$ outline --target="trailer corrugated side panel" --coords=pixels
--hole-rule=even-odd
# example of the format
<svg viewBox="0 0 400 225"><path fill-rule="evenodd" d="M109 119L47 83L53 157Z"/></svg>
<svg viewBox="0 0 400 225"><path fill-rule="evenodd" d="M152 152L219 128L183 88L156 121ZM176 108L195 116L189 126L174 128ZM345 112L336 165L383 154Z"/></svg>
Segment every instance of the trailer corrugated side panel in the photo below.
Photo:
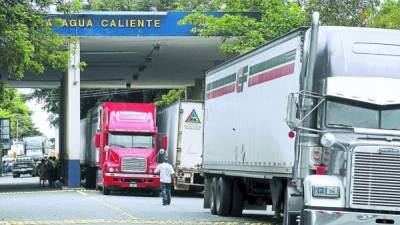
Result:
<svg viewBox="0 0 400 225"><path fill-rule="evenodd" d="M89 110L86 120L87 124L86 126L86 130L85 135L86 133L85 155L85 164L88 166L93 167L97 167L99 162L99 150L100 149L95 146L95 139L96 131L97 133L100 129L100 121L101 107L97 106Z"/></svg>
<svg viewBox="0 0 400 225"><path fill-rule="evenodd" d="M166 150L168 154L169 161L174 167L176 163L176 153L178 134L178 130L179 108L179 102L177 102L157 112L157 125L160 135L167 135L168 143L168 149L166 149Z"/></svg>
<svg viewBox="0 0 400 225"><path fill-rule="evenodd" d="M201 158L203 147L203 128L204 120L203 116L204 114L203 103L199 102L182 101L181 104L182 116L180 116L180 126L179 130L181 131L180 148L181 148L180 157L180 167L188 169L198 169L202 162L202 158Z"/></svg>
<svg viewBox="0 0 400 225"><path fill-rule="evenodd" d="M304 31L298 30L278 39L234 60L212 70L207 73L206 80L206 91L204 137L203 168L205 172L251 177L269 178L274 177L291 177L294 163L294 140L288 137L289 129L285 122L287 98L290 92L297 92L299 88L299 76L301 69L301 59Z"/></svg>
<svg viewBox="0 0 400 225"><path fill-rule="evenodd" d="M86 139L87 133L86 135L87 125L87 119L85 118L80 120L80 164L84 164L85 162L85 150L87 141Z"/></svg>

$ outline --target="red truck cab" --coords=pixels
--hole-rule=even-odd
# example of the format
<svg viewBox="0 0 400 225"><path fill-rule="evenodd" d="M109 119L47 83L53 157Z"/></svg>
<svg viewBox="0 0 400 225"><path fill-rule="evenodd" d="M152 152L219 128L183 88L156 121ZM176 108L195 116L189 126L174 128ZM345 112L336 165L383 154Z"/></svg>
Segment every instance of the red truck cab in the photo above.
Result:
<svg viewBox="0 0 400 225"><path fill-rule="evenodd" d="M99 165L96 182L101 187L105 195L109 194L111 190L134 188L138 188L149 189L156 192L160 184L160 179L158 175L154 173L157 164L158 144L159 137L155 119L155 108L154 104L131 103L111 103L107 102L102 104L100 112L100 130L96 133L95 140L95 144L99 149Z"/></svg>

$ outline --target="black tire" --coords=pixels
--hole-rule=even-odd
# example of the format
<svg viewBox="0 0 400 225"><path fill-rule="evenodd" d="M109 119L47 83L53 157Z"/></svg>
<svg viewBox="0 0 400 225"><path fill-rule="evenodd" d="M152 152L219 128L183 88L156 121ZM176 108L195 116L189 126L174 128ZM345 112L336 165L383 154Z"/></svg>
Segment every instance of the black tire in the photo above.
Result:
<svg viewBox="0 0 400 225"><path fill-rule="evenodd" d="M109 195L111 192L111 190L103 184L102 191L104 196L105 195Z"/></svg>
<svg viewBox="0 0 400 225"><path fill-rule="evenodd" d="M87 188L94 188L96 187L97 175L97 168L91 167L87 167L86 170L85 176Z"/></svg>
<svg viewBox="0 0 400 225"><path fill-rule="evenodd" d="M215 215L217 214L216 203L216 198L217 194L216 193L217 181L218 181L217 177L213 177L211 182L210 199L210 210L211 214Z"/></svg>
<svg viewBox="0 0 400 225"><path fill-rule="evenodd" d="M237 180L233 182L232 199L232 205L230 215L235 217L239 217L242 215L244 204L244 194L243 190L240 185L240 181L238 180Z"/></svg>
<svg viewBox="0 0 400 225"><path fill-rule="evenodd" d="M20 177L20 174L16 173L14 175L13 173L13 178L17 178Z"/></svg>
<svg viewBox="0 0 400 225"><path fill-rule="evenodd" d="M218 180L217 184L216 193L216 204L217 214L220 216L226 216L230 214L232 202L232 190L231 183L232 183L230 179L226 177L220 177Z"/></svg>
<svg viewBox="0 0 400 225"><path fill-rule="evenodd" d="M207 177L204 179L204 183L203 198L203 208L210 208L210 199L211 185L212 179L211 179Z"/></svg>

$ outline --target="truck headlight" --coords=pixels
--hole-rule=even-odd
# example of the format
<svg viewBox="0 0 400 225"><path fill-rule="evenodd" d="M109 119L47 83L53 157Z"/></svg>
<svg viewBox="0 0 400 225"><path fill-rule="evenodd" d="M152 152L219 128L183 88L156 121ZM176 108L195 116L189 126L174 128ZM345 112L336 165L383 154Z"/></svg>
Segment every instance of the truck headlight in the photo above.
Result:
<svg viewBox="0 0 400 225"><path fill-rule="evenodd" d="M114 168L112 167L110 167L109 170L109 172L112 172L110 173L114 172Z"/></svg>
<svg viewBox="0 0 400 225"><path fill-rule="evenodd" d="M326 147L330 147L334 145L336 141L336 140L335 136L331 133L328 133L324 134L321 138L320 142L322 146Z"/></svg>
<svg viewBox="0 0 400 225"><path fill-rule="evenodd" d="M339 198L340 196L340 188L336 186L313 186L312 189L312 193L313 197L320 198Z"/></svg>

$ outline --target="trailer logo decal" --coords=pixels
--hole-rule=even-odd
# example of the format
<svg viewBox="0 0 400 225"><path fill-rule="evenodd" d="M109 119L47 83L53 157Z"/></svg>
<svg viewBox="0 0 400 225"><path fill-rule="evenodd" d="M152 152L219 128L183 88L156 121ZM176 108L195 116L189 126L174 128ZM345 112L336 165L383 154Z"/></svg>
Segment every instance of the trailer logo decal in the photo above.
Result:
<svg viewBox="0 0 400 225"><path fill-rule="evenodd" d="M295 65L294 61L296 56L296 51L295 49L275 57L259 63L254 65L250 67L248 86L249 87L263 83L272 80L285 76L292 74L294 71Z"/></svg>
<svg viewBox="0 0 400 225"><path fill-rule="evenodd" d="M247 81L248 75L248 66L246 66L241 68L240 68L237 73L236 84L236 92L239 93L243 91L244 85Z"/></svg>
<svg viewBox="0 0 400 225"><path fill-rule="evenodd" d="M187 129L193 129L197 130L201 129L201 123L200 119L195 110L196 109L193 109L185 121L186 122L184 127Z"/></svg>
<svg viewBox="0 0 400 225"><path fill-rule="evenodd" d="M266 82L286 76L293 74L295 69L296 49L292 50L284 53L251 66L247 65L239 69L236 73L230 74L206 84L206 94L205 98L208 100L212 99L234 92L240 93L243 92L245 83L247 83L247 87L250 87Z"/></svg>
<svg viewBox="0 0 400 225"><path fill-rule="evenodd" d="M236 84L236 73L232 73L227 76L224 77L207 84L206 89L206 98L207 100L221 96L227 94L234 92L235 92Z"/></svg>
<svg viewBox="0 0 400 225"><path fill-rule="evenodd" d="M191 113L189 115L185 121L185 122L190 123L201 123L201 122L194 108Z"/></svg>

